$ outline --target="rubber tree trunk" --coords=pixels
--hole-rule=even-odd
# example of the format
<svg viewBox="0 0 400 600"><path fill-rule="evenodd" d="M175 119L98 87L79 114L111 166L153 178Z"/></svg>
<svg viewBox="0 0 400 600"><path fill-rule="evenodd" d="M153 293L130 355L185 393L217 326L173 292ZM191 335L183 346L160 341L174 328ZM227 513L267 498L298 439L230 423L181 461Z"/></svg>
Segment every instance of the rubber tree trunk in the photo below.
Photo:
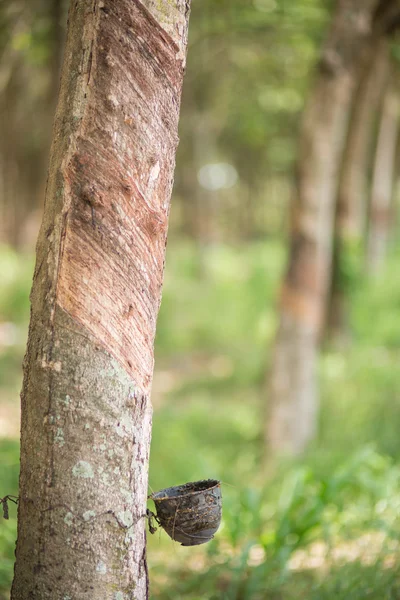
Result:
<svg viewBox="0 0 400 600"><path fill-rule="evenodd" d="M372 15L377 2L361 0L342 0L337 3L336 10L311 94L305 111L300 143L296 190L292 208L292 220L290 236L289 263L283 284L279 309L279 326L273 351L268 393L268 411L266 431L267 445L270 454L298 454L314 436L317 414L316 365L317 347L330 277L335 198L339 164L344 143L352 93L355 81L353 75L361 61L372 34Z"/></svg>
<svg viewBox="0 0 400 600"><path fill-rule="evenodd" d="M153 343L161 292L169 206L173 177L182 79L184 70L189 3L184 0L72 0L69 13L69 25L53 139L43 221L37 245L37 260L31 297L32 308L22 396L20 499L15 574L11 596L12 600L77 599L141 600L148 597L145 533L145 514L152 412L150 398L153 367Z"/></svg>
<svg viewBox="0 0 400 600"><path fill-rule="evenodd" d="M383 104L375 155L370 202L370 213L367 246L367 269L370 274L375 275L381 270L385 260L391 228L391 209L394 179L394 173L397 141L399 132L399 119L400 101L398 88L393 82L388 85Z"/></svg>
<svg viewBox="0 0 400 600"><path fill-rule="evenodd" d="M366 63L362 68L360 80L353 103L348 133L343 156L336 207L333 259L332 278L327 315L327 335L337 341L346 340L348 333L348 292L346 280L345 265L348 253L355 250L354 246L360 244L365 229L368 206L370 170L373 139L376 128L376 118L389 74L389 49L387 40L383 39L372 45L367 55Z"/></svg>
<svg viewBox="0 0 400 600"><path fill-rule="evenodd" d="M368 184L368 168L370 164L371 150L377 114L389 74L389 45L387 40L383 39L371 47L367 63L364 67L359 87L356 92L351 114L351 119L342 164L337 203L339 221L339 225L347 237L361 238L364 231L367 210Z"/></svg>

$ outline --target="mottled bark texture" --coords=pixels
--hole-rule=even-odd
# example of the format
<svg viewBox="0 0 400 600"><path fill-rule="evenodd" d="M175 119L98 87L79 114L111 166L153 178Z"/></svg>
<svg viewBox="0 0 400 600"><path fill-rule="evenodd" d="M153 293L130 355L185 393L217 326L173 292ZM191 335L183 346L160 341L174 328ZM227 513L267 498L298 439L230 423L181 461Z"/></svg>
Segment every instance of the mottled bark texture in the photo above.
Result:
<svg viewBox="0 0 400 600"><path fill-rule="evenodd" d="M301 452L314 434L317 412L316 375L316 358L318 341L330 279L332 244L337 175L346 132L348 117L355 80L353 75L363 59L367 46L371 43L373 14L377 4L376 0L339 0L310 97L305 111L300 143L296 190L292 208L292 219L290 236L289 265L284 279L279 310L279 326L273 352L268 394L268 412L266 432L267 445L271 454L284 453L295 454Z"/></svg>
<svg viewBox="0 0 400 600"><path fill-rule="evenodd" d="M184 70L189 6L186 0L72 0L59 99L55 122L44 215L37 247L37 260L31 297L32 309L22 395L21 468L18 536L12 600L147 599L148 581L145 548L145 514L151 420L150 392L153 368L153 342L161 292L169 206L172 186L182 79Z"/></svg>
<svg viewBox="0 0 400 600"><path fill-rule="evenodd" d="M388 243L393 219L391 214L396 151L399 132L400 101L398 85L394 83L398 73L395 73L388 85L383 103L376 148L371 189L367 246L367 269L370 274L375 275L382 269L386 256Z"/></svg>
<svg viewBox="0 0 400 600"><path fill-rule="evenodd" d="M361 65L360 81L355 94L341 167L336 207L332 272L332 278L326 320L327 335L334 341L345 341L349 333L348 291L344 269L348 254L363 238L368 210L369 186L373 142L375 137L377 117L389 74L389 40L378 38L376 44L371 44L366 53L365 64Z"/></svg>

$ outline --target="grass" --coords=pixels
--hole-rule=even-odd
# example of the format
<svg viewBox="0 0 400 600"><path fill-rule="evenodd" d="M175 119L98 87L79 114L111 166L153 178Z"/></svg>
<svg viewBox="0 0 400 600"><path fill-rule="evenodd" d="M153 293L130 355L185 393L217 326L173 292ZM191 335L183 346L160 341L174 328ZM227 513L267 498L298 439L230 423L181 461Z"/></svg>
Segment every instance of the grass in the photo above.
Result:
<svg viewBox="0 0 400 600"><path fill-rule="evenodd" d="M352 342L345 349L326 348L319 362L321 405L319 436L304 459L280 464L273 473L262 469L262 444L264 405L263 384L268 363L268 350L274 334L276 294L285 257L281 245L273 241L238 247L214 246L199 251L191 244L184 241L169 247L163 302L158 323L153 401L155 408L150 474L150 484L154 490L192 480L213 477L223 480L223 527L211 543L195 548L183 548L172 543L163 531L148 540L153 599L225 600L364 599L382 600L400 598L398 553L400 494L399 459L400 373L397 367L400 355L400 274L397 268L398 256L391 257L386 274L372 282L359 278L352 288ZM0 321L14 324L19 332L25 332L29 312L28 299L32 262L3 249L0 253L0 264L8 276L0 294ZM0 350L0 398L17 398L23 343L17 342ZM8 522L0 520L0 598L7 598L11 579L15 533L15 508ZM17 492L18 444L4 439L0 445L0 495Z"/></svg>
<svg viewBox="0 0 400 600"><path fill-rule="evenodd" d="M14 553L16 534L16 508L14 504L9 503L10 519L6 522L1 514L0 519L0 598L5 600L8 596L8 592L11 585L14 561ZM18 495L19 456L19 444L13 440L0 440L0 496L11 495Z"/></svg>

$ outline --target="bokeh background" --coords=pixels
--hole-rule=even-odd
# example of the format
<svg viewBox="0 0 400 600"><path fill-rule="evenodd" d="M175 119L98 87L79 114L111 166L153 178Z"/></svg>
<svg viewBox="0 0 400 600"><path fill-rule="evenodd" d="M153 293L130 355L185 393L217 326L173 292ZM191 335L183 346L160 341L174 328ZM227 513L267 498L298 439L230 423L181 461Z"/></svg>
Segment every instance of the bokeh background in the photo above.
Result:
<svg viewBox="0 0 400 600"><path fill-rule="evenodd" d="M194 548L181 548L160 531L148 540L153 598L163 600L191 600L400 599L399 526L400 494L400 248L396 235L399 152L395 150L385 257L376 268L368 269L367 236L372 222L357 242L346 245L340 272L346 298L346 314L334 332L328 326L321 336L317 370L320 407L316 436L301 455L272 460L265 448L265 424L268 417L268 382L274 338L278 321L278 297L289 248L289 207L295 179L301 118L336 3L324 0L193 0L187 71L185 80L163 299L157 330L155 375L153 388L154 422L150 472L150 491L202 478L217 478L223 481L224 512L222 528L212 543ZM42 211L50 140L66 26L67 2L63 0L0 0L0 496L18 493L19 397L29 314L29 296L34 264L34 248ZM0 598L9 598L16 532L15 508L11 506L11 520L0 519ZM371 142L365 199L366 219L372 186L375 143ZM395 80L399 53L395 36L390 43L388 59ZM377 138L385 93L372 124Z"/></svg>

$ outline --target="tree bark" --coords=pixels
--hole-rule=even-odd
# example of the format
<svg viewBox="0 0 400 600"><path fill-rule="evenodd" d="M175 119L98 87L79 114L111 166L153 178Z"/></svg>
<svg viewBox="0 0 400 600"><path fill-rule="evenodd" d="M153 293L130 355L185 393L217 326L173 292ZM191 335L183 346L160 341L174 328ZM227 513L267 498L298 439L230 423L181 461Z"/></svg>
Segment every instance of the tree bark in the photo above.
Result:
<svg viewBox="0 0 400 600"><path fill-rule="evenodd" d="M382 109L375 155L371 190L369 224L367 247L367 269L370 274L375 275L381 270L386 256L391 227L391 205L394 181L394 172L396 152L399 130L399 117L400 105L399 92L394 82L390 82L386 91Z"/></svg>
<svg viewBox="0 0 400 600"><path fill-rule="evenodd" d="M361 73L360 83L355 95L342 163L336 207L332 276L332 280L327 313L327 334L335 340L344 340L348 333L348 296L343 271L343 264L350 246L360 242L364 234L368 204L369 171L372 146L377 115L389 74L389 48L387 39L379 39L376 45L371 45Z"/></svg>
<svg viewBox="0 0 400 600"><path fill-rule="evenodd" d="M371 42L373 13L377 3L372 0L339 0L319 67L317 78L305 111L299 153L296 190L292 208L292 219L288 269L284 279L279 308L279 326L273 352L268 394L268 414L266 431L267 445L272 454L283 453L296 454L301 452L314 435L317 414L316 369L317 348L330 276L336 183L341 153L343 148L354 81L353 75L363 59L367 46Z"/></svg>
<svg viewBox="0 0 400 600"><path fill-rule="evenodd" d="M70 4L68 33L53 138L43 221L37 245L37 260L31 297L32 307L22 395L21 464L18 535L12 600L77 599L141 600L148 597L144 512L146 505L151 416L150 394L153 368L153 342L161 294L169 205L173 179L181 88L185 62L189 0L73 0Z"/></svg>

